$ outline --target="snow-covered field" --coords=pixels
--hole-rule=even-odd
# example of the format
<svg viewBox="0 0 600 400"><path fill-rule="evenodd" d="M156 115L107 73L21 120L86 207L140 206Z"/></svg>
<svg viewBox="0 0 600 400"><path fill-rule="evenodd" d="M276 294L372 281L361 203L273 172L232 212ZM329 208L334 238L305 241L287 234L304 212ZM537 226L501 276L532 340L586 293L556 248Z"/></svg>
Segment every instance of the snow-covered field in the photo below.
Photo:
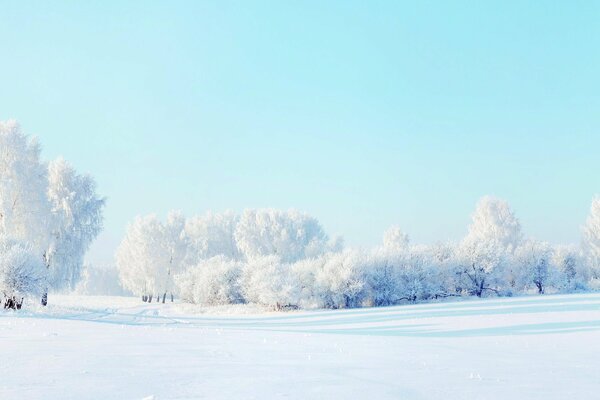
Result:
<svg viewBox="0 0 600 400"><path fill-rule="evenodd" d="M225 308L207 313L177 304L144 305L136 298L68 296L53 296L49 307L13 312L0 311L0 399L250 399L481 399L591 399L600 397L600 294L582 294L442 303L382 308L308 312L268 313L246 308Z"/></svg>

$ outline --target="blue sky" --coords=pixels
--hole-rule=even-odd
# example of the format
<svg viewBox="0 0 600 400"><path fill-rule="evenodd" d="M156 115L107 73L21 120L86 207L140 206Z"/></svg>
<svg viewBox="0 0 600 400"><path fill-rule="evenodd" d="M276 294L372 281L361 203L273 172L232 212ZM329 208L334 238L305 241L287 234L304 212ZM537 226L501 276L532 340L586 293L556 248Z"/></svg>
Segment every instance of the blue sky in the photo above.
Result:
<svg viewBox="0 0 600 400"><path fill-rule="evenodd" d="M384 229L393 223L402 227L416 243L461 238L477 199L487 193L507 199L521 220L526 234L553 242L577 242L592 196L600 190L600 2L455 1L385 2L372 1L234 2L69 2L3 2L0 8L0 119L17 118L26 132L40 137L46 159L62 155L79 169L96 177L100 192L108 197L105 230L92 252L91 261L108 264L127 223L137 214L179 209L190 215L207 211L256 207L298 208L317 216L331 234L342 234L350 246L377 244Z"/></svg>

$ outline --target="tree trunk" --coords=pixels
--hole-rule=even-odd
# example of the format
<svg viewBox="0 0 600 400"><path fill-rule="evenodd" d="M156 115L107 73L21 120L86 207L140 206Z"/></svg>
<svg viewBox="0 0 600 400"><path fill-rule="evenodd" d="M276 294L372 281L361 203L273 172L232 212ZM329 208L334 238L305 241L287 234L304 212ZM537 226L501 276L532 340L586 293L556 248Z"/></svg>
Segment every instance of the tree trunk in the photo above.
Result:
<svg viewBox="0 0 600 400"><path fill-rule="evenodd" d="M46 290L42 296L41 301L41 305L43 306L47 306L48 300L48 291Z"/></svg>
<svg viewBox="0 0 600 400"><path fill-rule="evenodd" d="M148 302L149 303L153 302L152 301L153 295L149 295Z"/></svg>
<svg viewBox="0 0 600 400"><path fill-rule="evenodd" d="M164 292L162 300L162 303L165 304L166 298L167 293L165 292Z"/></svg>
<svg viewBox="0 0 600 400"><path fill-rule="evenodd" d="M173 293L170 294L171 300L171 302L174 302L174 298Z"/></svg>

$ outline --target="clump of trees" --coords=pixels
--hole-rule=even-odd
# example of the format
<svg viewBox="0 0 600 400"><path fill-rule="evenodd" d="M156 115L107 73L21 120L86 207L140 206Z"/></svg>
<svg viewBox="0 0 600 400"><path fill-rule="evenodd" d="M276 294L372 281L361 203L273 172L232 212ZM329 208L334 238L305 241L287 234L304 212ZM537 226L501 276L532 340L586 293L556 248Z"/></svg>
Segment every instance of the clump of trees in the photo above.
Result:
<svg viewBox="0 0 600 400"><path fill-rule="evenodd" d="M265 209L245 210L240 216L232 212L211 213L186 219L179 213L171 213L164 223L154 215L139 217L131 223L117 253L117 265L123 285L147 302L155 298L163 303L168 295L178 294L185 302L207 305L254 303L278 309L315 308L344 308L393 305L464 296L508 296L521 293L569 292L588 289L597 284L600 261L600 199L594 199L590 216L584 228L584 238L582 247L554 246L524 236L518 219L506 201L486 196L478 202L466 235L460 242L429 245L412 245L408 236L395 226L384 233L382 245L368 250L344 248L341 238L330 239L316 219L302 212Z"/></svg>
<svg viewBox="0 0 600 400"><path fill-rule="evenodd" d="M4 308L20 308L24 298L31 295L40 296L42 304L46 306L48 289L73 289L78 282L82 268L84 255L102 228L102 213L105 200L97 195L94 180L88 175L81 175L63 159L47 162L40 160L40 147L36 139L23 134L18 124L14 121L0 122L0 290L3 295Z"/></svg>

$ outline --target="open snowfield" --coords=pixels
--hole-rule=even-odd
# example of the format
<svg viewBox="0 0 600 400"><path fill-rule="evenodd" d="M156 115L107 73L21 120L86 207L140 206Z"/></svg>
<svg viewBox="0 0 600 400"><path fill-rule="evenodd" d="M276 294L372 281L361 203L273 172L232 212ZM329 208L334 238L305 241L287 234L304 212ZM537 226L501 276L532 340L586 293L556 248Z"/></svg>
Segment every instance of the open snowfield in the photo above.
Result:
<svg viewBox="0 0 600 400"><path fill-rule="evenodd" d="M543 296L352 310L278 313L262 313L256 309L218 309L212 313L193 313L194 309L183 305L144 305L135 298L54 296L48 309L35 308L18 312L0 311L0 399L7 399L302 399L582 399L591 399L600 397L600 294ZM255 314L240 314L244 310Z"/></svg>

